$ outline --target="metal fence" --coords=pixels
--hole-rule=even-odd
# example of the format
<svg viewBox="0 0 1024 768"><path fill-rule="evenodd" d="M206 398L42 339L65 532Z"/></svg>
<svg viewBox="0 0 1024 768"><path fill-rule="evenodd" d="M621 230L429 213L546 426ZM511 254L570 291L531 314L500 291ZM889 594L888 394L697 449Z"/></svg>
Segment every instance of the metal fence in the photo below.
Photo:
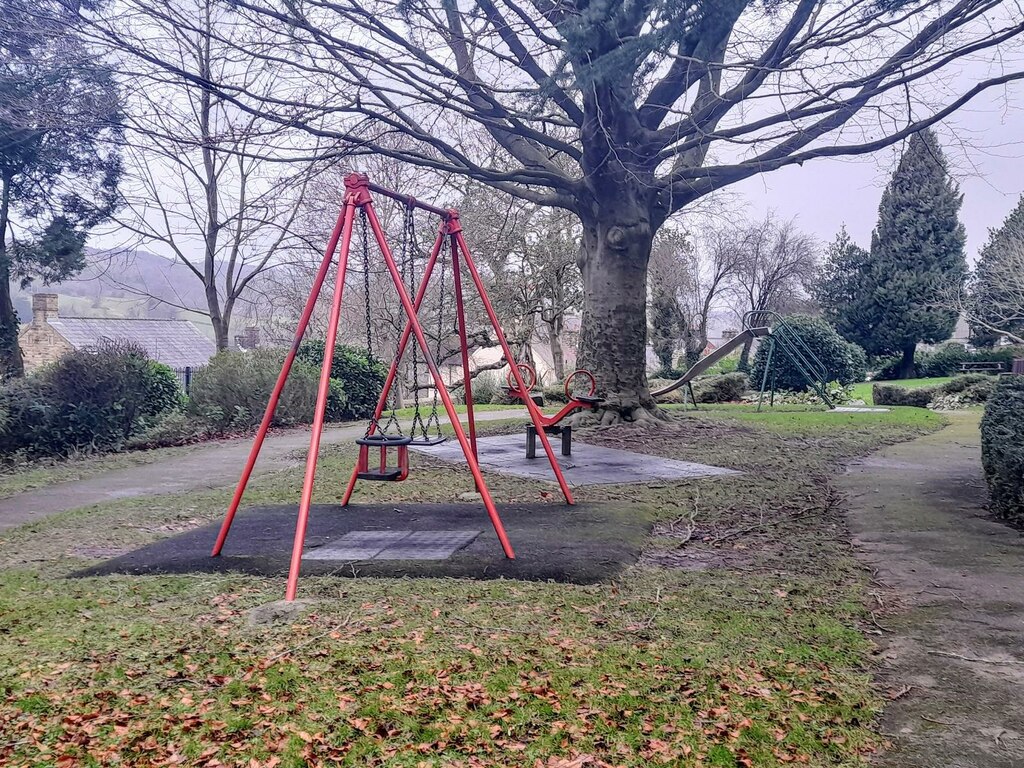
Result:
<svg viewBox="0 0 1024 768"><path fill-rule="evenodd" d="M174 373L186 394L190 394L194 374L202 368L188 366L183 368L172 368Z"/></svg>

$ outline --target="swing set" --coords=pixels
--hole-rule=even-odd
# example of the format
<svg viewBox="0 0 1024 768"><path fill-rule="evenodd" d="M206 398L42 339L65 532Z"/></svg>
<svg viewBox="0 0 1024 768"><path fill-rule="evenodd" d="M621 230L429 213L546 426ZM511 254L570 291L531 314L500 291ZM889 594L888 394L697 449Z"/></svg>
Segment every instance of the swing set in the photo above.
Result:
<svg viewBox="0 0 1024 768"><path fill-rule="evenodd" d="M345 179L345 194L341 209L285 359L211 555L220 556L273 417L279 399L337 250L338 266L329 316L322 364L289 569L285 600L292 601L296 596L330 381L332 354L336 344L357 213L360 221L361 261L367 312L367 348L373 356L369 298L371 265L370 231L407 319L377 403L364 435L356 440L359 454L340 504L348 506L357 481L404 481L409 475L409 447L417 445L435 445L443 440L438 404L443 405L505 556L514 560L515 554L479 466L462 277L463 268L475 287L509 368L509 385L519 392L528 393L536 380L527 385L521 366L517 365L464 238L457 210L439 208L371 183L365 174L351 173ZM464 429L438 367L443 330L444 288L447 268L444 250L448 251L455 302L455 329L459 338L468 430ZM398 372L412 336L414 419L409 434L404 434L399 423L394 389ZM373 205L373 194L392 199L404 205L403 233L399 262L395 259ZM439 260L441 299L435 350L431 350L418 315ZM543 446L566 503L575 503L545 431L545 417L529 395L521 398ZM414 215L420 209L440 218L438 231L417 286L415 273L418 254ZM434 393L431 413L425 422L422 417L419 390L419 355L430 374Z"/></svg>

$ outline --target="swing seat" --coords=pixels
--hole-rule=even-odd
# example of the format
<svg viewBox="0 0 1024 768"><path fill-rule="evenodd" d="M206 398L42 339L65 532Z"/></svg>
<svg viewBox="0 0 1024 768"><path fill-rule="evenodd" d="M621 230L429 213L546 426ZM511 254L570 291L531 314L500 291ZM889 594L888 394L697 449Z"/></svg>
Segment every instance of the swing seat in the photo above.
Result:
<svg viewBox="0 0 1024 768"><path fill-rule="evenodd" d="M357 467L357 478L362 480L377 481L404 481L409 473L409 465L408 446L413 442L411 437L377 433L359 438L355 441L359 448ZM371 468L369 456L371 448L379 448L379 464ZM396 451L396 465L388 466L388 452L393 447Z"/></svg>
<svg viewBox="0 0 1024 768"><path fill-rule="evenodd" d="M429 437L423 438L423 437L412 439L410 443L411 446L435 446L447 442L448 438L444 436L437 436L435 437Z"/></svg>
<svg viewBox="0 0 1024 768"><path fill-rule="evenodd" d="M592 408L598 406L603 403L603 398L591 395L577 395L572 398L577 401Z"/></svg>

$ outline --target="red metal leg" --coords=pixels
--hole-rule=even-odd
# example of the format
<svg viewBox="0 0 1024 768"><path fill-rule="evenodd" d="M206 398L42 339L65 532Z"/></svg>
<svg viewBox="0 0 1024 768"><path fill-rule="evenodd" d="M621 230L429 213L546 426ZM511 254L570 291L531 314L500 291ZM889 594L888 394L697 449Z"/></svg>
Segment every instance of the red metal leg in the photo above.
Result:
<svg viewBox="0 0 1024 768"><path fill-rule="evenodd" d="M343 229L337 276L325 342L325 348L313 420L309 451L307 456L304 479L292 552L285 599L290 602L295 599L311 502L330 381L330 376L338 328L354 218L357 207L352 196L348 194L343 210Z"/></svg>
<svg viewBox="0 0 1024 768"><path fill-rule="evenodd" d="M396 353L390 367L375 410L369 434L374 432L373 426L382 415L390 390L396 378L400 362L411 334L411 323L407 322L398 345ZM444 228L442 224L424 270L424 276L418 289L414 305L418 311L425 297L428 284L444 241ZM350 500L358 478L359 467L357 465L353 470L341 501L341 506L347 506Z"/></svg>
<svg viewBox="0 0 1024 768"><path fill-rule="evenodd" d="M228 509L212 551L212 556L218 556L221 552L270 425L279 399L296 356L297 351L307 328L343 230L344 208L339 214L336 224L326 248L322 262L314 280L310 293L296 329L292 345L285 359L269 400L240 479Z"/></svg>
<svg viewBox="0 0 1024 768"><path fill-rule="evenodd" d="M496 507L484 480L481 470L464 431L449 394L438 369L417 316L416 309L406 290L390 249L385 240L383 231L372 205L366 205L367 215L404 309L440 396L482 498L489 517L506 556L510 559L514 559L514 552L508 539Z"/></svg>
<svg viewBox="0 0 1024 768"><path fill-rule="evenodd" d="M502 330L493 307L488 298L482 281L461 232L457 230L454 234L470 275L473 280L520 391L527 394L523 399L544 448L563 495L568 504L574 504L574 499L543 427L543 417L538 407L528 395L528 390Z"/></svg>
<svg viewBox="0 0 1024 768"><path fill-rule="evenodd" d="M456 302L458 332L460 340L464 385L464 391L470 442L474 456L478 456L475 421L471 383L471 376L463 294L462 289L459 258L456 238L451 236L451 254L453 270L453 279Z"/></svg>

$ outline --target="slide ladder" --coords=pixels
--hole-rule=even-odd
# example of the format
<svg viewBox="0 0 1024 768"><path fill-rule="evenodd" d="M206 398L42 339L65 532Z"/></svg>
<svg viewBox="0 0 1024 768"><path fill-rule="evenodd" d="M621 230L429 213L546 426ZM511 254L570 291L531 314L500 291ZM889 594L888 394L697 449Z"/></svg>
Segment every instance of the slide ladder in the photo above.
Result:
<svg viewBox="0 0 1024 768"><path fill-rule="evenodd" d="M786 357L814 390L828 408L833 409L835 405L827 394L828 374L825 366L795 330L785 322L784 318L778 313L770 310L746 312L743 321L745 326L770 327L770 331L762 343L769 344L766 363L760 389L759 409L766 389L769 384L768 377L772 375L771 390L772 400L774 393L774 369L772 363L773 356L778 353Z"/></svg>
<svg viewBox="0 0 1024 768"><path fill-rule="evenodd" d="M802 338L777 312L764 310L745 313L743 320L744 330L699 360L678 379L650 393L656 399L684 386L689 387L692 400L692 381L736 349L758 338L769 345L765 371L761 381L759 408L766 388L769 384L769 372L772 372L771 393L773 401L774 389L774 369L772 363L776 351L789 360L830 409L836 407L826 393L828 378L827 369Z"/></svg>

